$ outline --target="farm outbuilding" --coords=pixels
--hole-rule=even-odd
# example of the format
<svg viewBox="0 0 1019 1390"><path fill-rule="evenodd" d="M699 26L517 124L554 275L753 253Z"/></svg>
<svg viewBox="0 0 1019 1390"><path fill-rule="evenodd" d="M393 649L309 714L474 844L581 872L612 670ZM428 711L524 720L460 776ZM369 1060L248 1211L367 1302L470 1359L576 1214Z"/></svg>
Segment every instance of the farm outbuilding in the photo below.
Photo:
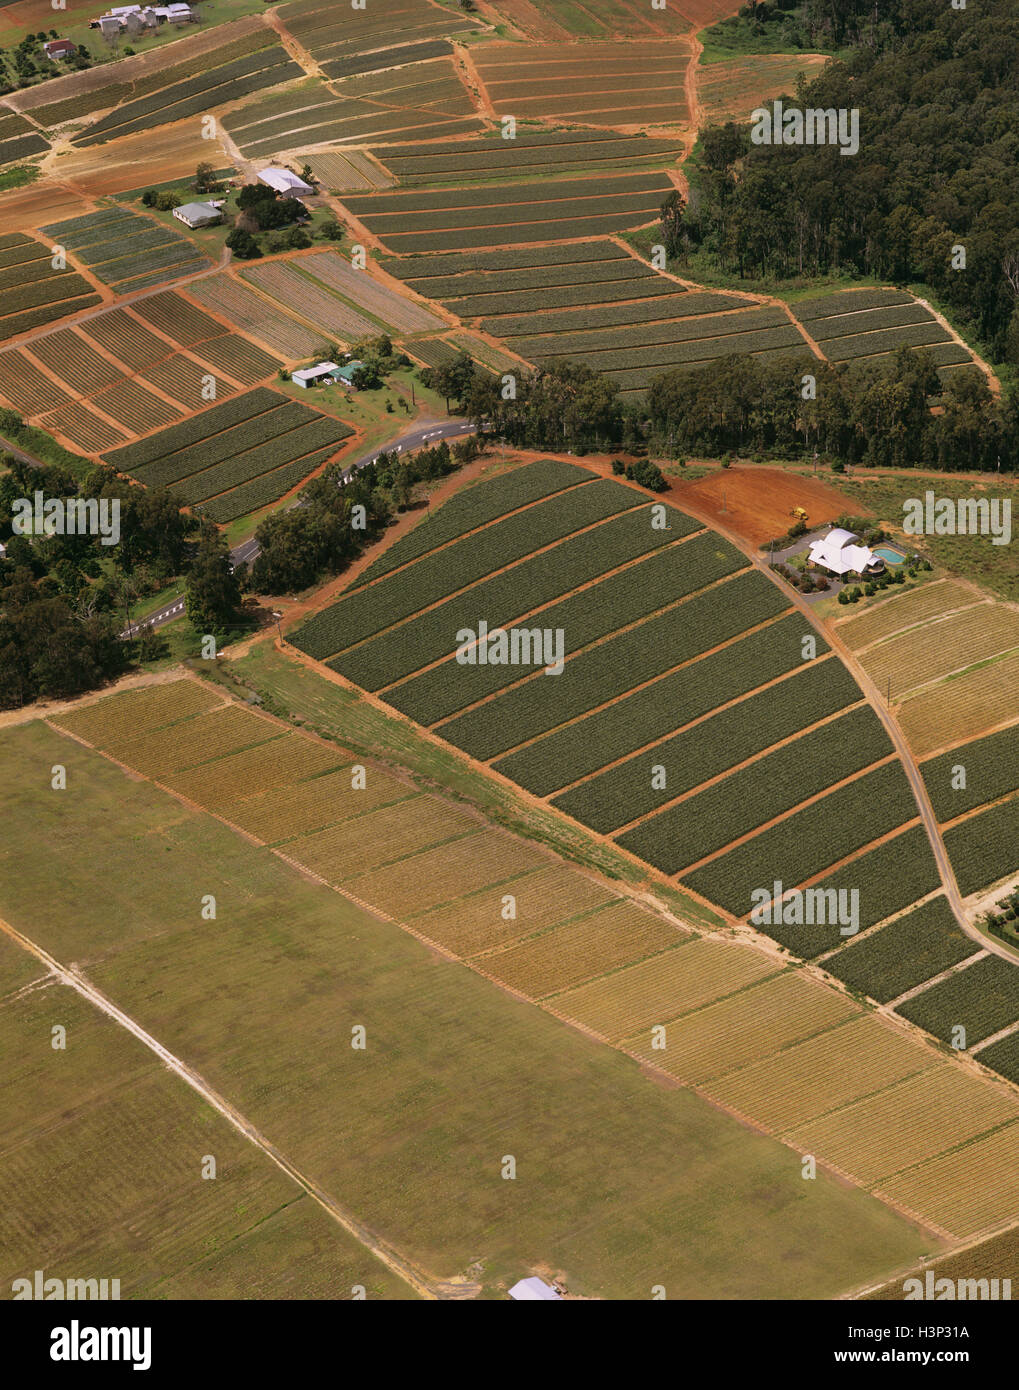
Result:
<svg viewBox="0 0 1019 1390"><path fill-rule="evenodd" d="M65 58L76 52L76 45L68 39L56 39L44 43L43 47L46 54L50 59Z"/></svg>
<svg viewBox="0 0 1019 1390"><path fill-rule="evenodd" d="M259 171L257 176L259 180L279 193L287 195L300 194L309 195L315 193L315 188L288 169L276 169L268 168Z"/></svg>
<svg viewBox="0 0 1019 1390"><path fill-rule="evenodd" d="M320 382L336 380L341 370L337 363L329 362L321 362L310 368L294 371L291 378L294 383L304 390Z"/></svg>
<svg viewBox="0 0 1019 1390"><path fill-rule="evenodd" d="M858 536L843 528L833 528L826 536L812 543L809 550L810 562L840 576L850 573L881 573L885 563L869 548L858 544Z"/></svg>
<svg viewBox="0 0 1019 1390"><path fill-rule="evenodd" d="M222 215L220 207L210 202L192 202L173 209L173 215L192 229L207 226L221 221Z"/></svg>
<svg viewBox="0 0 1019 1390"><path fill-rule="evenodd" d="M561 1295L551 1286L537 1276L532 1276L521 1280L509 1290L509 1298L518 1301L561 1301Z"/></svg>

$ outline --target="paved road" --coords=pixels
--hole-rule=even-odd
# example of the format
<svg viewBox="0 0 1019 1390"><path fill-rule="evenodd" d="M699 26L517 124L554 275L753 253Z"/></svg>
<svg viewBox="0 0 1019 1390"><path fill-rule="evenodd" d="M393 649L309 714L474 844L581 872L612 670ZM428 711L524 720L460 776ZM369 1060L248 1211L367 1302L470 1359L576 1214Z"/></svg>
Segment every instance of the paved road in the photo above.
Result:
<svg viewBox="0 0 1019 1390"><path fill-rule="evenodd" d="M441 440L474 432L475 426L460 419L413 428L398 436L381 448L351 463L342 476L345 482L355 472L375 461L382 452L396 453L415 450L435 444ZM121 633L121 637L129 637L141 627L158 628L179 618L184 610L184 599L178 595L145 619L135 623L128 629ZM234 566L244 563L251 564L260 551L257 541L252 537L231 550L231 560Z"/></svg>

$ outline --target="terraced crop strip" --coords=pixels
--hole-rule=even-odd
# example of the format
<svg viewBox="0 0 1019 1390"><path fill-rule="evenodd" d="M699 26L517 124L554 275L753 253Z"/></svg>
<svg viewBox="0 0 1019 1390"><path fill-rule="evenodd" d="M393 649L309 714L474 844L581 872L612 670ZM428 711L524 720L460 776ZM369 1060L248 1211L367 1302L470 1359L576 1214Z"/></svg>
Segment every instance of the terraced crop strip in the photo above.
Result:
<svg viewBox="0 0 1019 1390"><path fill-rule="evenodd" d="M335 89L341 97L364 98L384 106L414 108L449 116L473 116L474 107L451 59L443 55L427 60L362 76L351 76L337 83Z"/></svg>
<svg viewBox="0 0 1019 1390"><path fill-rule="evenodd" d="M970 587L950 580L924 584L915 590L883 599L873 607L837 625L838 635L855 651L924 622L973 605L981 601L984 595Z"/></svg>
<svg viewBox="0 0 1019 1390"><path fill-rule="evenodd" d="M880 1003L886 1003L976 953L980 946L962 932L945 898L941 896L916 908L825 959L823 968L845 982L851 989L868 995Z"/></svg>
<svg viewBox="0 0 1019 1390"><path fill-rule="evenodd" d="M52 262L53 253L48 245L18 232L0 237L0 339L8 339L101 302L92 285L72 268L56 269Z"/></svg>
<svg viewBox="0 0 1019 1390"><path fill-rule="evenodd" d="M973 738L1000 721L1002 709L1019 709L1019 654L1000 657L989 666L978 665L904 701L898 712L898 718L915 754L922 757L948 745Z"/></svg>
<svg viewBox="0 0 1019 1390"><path fill-rule="evenodd" d="M546 795L637 750L652 739L673 733L679 720L689 722L771 680L797 669L803 661L804 620L797 614L792 614L725 645L649 682L641 688L499 760L498 770L538 795Z"/></svg>
<svg viewBox="0 0 1019 1390"><path fill-rule="evenodd" d="M865 705L795 739L706 788L638 824L617 838L623 847L668 874L676 874L711 855L848 776L892 754L892 742L872 709Z"/></svg>
<svg viewBox="0 0 1019 1390"><path fill-rule="evenodd" d="M514 183L458 190L391 192L344 199L347 207L393 252L441 251L467 247L487 247L551 241L616 232L652 221L673 185L662 174L648 173L564 180L551 183Z"/></svg>
<svg viewBox="0 0 1019 1390"><path fill-rule="evenodd" d="M0 394L20 413L26 416L34 416L70 399L68 393L45 373L20 350L13 349L0 354Z"/></svg>
<svg viewBox="0 0 1019 1390"><path fill-rule="evenodd" d="M497 115L511 114L521 119L553 116L587 124L630 128L653 124L681 127L690 121L685 84L691 54L689 44L682 39L668 42L586 43L581 49L571 44L489 44L475 50L475 63Z"/></svg>
<svg viewBox="0 0 1019 1390"><path fill-rule="evenodd" d="M335 77L403 64L415 57L431 57L445 36L465 33L483 26L481 20L456 11L444 12L422 0L390 0L384 11L374 12L371 6L359 11L345 9L317 0L298 0L282 7L280 14L287 28L313 56L329 75ZM449 52L449 44L442 44L440 51Z"/></svg>
<svg viewBox="0 0 1019 1390"><path fill-rule="evenodd" d="M1015 792L1019 787L1019 726L1015 725L972 743L956 747L949 752L924 763L921 770L936 814L942 823Z"/></svg>
<svg viewBox="0 0 1019 1390"><path fill-rule="evenodd" d="M39 423L46 431L61 436L79 452L94 454L117 447L126 439L126 433L108 422L79 402L72 402L41 418Z"/></svg>
<svg viewBox="0 0 1019 1390"><path fill-rule="evenodd" d="M944 832L944 841L961 891L964 897L1019 874L1019 797L1013 797L963 820Z"/></svg>
<svg viewBox="0 0 1019 1390"><path fill-rule="evenodd" d="M650 508L640 508L613 518L538 555L527 558L512 567L334 660L332 666L357 684L373 690L405 678L433 662L451 657L456 647L455 633L475 626L481 613L491 629L506 627L515 619L530 627L564 627L566 650L572 650L610 629L618 619L624 597L619 587L638 590L633 610L660 603L656 589L639 596L641 588L664 582L678 570L682 586L697 582L690 571L708 548L693 541L694 553L681 546L662 557L665 564L637 566L566 600L555 602L570 591L645 556L673 538L652 528ZM468 668L449 660L435 673L435 689L448 691L447 700L466 704L512 679L493 668Z"/></svg>
<svg viewBox="0 0 1019 1390"><path fill-rule="evenodd" d="M697 91L700 125L723 125L732 120L741 123L747 122L753 110L795 91L798 77L802 74L809 80L817 77L826 60L819 54L755 54L748 57L699 65L697 73Z"/></svg>
<svg viewBox="0 0 1019 1390"><path fill-rule="evenodd" d="M0 116L0 167L50 150L50 143L34 125L19 113L4 110Z"/></svg>
<svg viewBox="0 0 1019 1390"><path fill-rule="evenodd" d="M181 411L146 389L136 381L125 379L92 398L92 404L131 433L144 434L179 420Z"/></svg>
<svg viewBox="0 0 1019 1390"><path fill-rule="evenodd" d="M524 172L547 176L569 171L596 173L617 168L629 171L674 165L683 149L681 142L645 136L626 136L616 131L542 131L519 128L513 140L494 134L471 140L382 146L376 151L380 161L399 178L401 186L446 184L498 177L517 178Z"/></svg>
<svg viewBox="0 0 1019 1390"><path fill-rule="evenodd" d="M896 1011L945 1042L953 1042L953 1029L961 1027L965 1030L964 1045L968 1048L1019 1020L1019 970L1014 963L995 955L987 955L899 1005Z"/></svg>
<svg viewBox="0 0 1019 1390"><path fill-rule="evenodd" d="M313 618L295 636L295 643L319 660L376 634L429 605L529 554L533 549L553 543L581 527L588 526L642 503L641 495L634 490L607 480L599 480L514 514L458 542L454 550L441 550L379 583L357 589Z"/></svg>
<svg viewBox="0 0 1019 1390"><path fill-rule="evenodd" d="M890 688L893 697L901 698L909 692L997 654L1019 648L1019 614L1004 606L989 602L917 627L869 647L859 658L865 670L882 691Z"/></svg>
<svg viewBox="0 0 1019 1390"><path fill-rule="evenodd" d="M969 352L954 342L951 335L935 318L929 308L902 291L860 290L825 296L792 304L793 311L818 343L827 358L833 362L854 360L893 352L904 346L930 349L936 365L963 364L973 360Z"/></svg>
<svg viewBox="0 0 1019 1390"><path fill-rule="evenodd" d="M752 894L778 880L788 887L796 886L917 816L917 808L901 765L894 761L878 767L783 820L702 867L685 875L683 881L703 896L740 917L749 913L754 905Z"/></svg>
<svg viewBox="0 0 1019 1390"><path fill-rule="evenodd" d="M107 115L73 138L73 143L80 146L93 146L136 132L200 115L252 93L301 77L304 71L289 55L270 33L265 32L263 47L252 53L217 65L211 53L203 73L161 87L155 92L123 102Z"/></svg>
<svg viewBox="0 0 1019 1390"><path fill-rule="evenodd" d="M812 662L805 670L692 725L687 730L660 741L555 797L552 804L600 833L607 833L660 810L663 805L778 742L860 700L862 694L844 666L836 661ZM653 774L656 767L664 772L664 782Z"/></svg>
<svg viewBox="0 0 1019 1390"><path fill-rule="evenodd" d="M298 359L314 355L322 336L286 313L230 275L222 273L195 282L188 287L188 297L224 316L239 329L261 339L289 359Z"/></svg>
<svg viewBox="0 0 1019 1390"><path fill-rule="evenodd" d="M113 286L119 294L125 294L163 282L188 276L211 266L209 259L200 253L193 242L150 218L126 208L110 208L99 212L49 225L41 232L85 264L103 283Z"/></svg>
<svg viewBox="0 0 1019 1390"><path fill-rule="evenodd" d="M678 664L691 659L785 610L785 597L759 573L745 573L694 596L567 660L561 674L551 679L541 674L440 726L442 736L479 759L491 759L633 689ZM509 775L504 764L497 769Z"/></svg>
<svg viewBox="0 0 1019 1390"><path fill-rule="evenodd" d="M320 152L298 157L301 161L310 163L314 176L326 189L337 192L385 188L392 185L393 179L366 154L358 151L342 153Z"/></svg>

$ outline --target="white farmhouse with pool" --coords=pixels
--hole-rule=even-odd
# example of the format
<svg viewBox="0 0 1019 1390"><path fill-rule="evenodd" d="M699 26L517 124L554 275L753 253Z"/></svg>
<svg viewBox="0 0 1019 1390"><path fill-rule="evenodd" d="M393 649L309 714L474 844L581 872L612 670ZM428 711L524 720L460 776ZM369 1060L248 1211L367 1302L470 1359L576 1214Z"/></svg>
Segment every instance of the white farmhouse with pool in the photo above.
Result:
<svg viewBox="0 0 1019 1390"><path fill-rule="evenodd" d="M843 578L847 573L878 574L884 570L884 561L869 548L858 544L858 536L843 528L833 528L827 535L811 544L809 550L809 561Z"/></svg>

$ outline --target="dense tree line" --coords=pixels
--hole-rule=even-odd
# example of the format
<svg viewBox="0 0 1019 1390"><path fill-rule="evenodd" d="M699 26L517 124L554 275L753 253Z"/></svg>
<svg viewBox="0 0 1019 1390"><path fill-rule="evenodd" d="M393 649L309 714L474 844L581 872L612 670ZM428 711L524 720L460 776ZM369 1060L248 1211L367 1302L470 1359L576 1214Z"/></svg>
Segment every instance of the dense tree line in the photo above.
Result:
<svg viewBox="0 0 1019 1390"><path fill-rule="evenodd" d="M1017 116L1019 109L1019 9L1012 0L983 0L962 10L928 0L885 0L880 4L827 0L806 6L808 17L828 28L835 42L853 44L847 62L832 61L813 82L801 83L794 97L797 108L860 110L860 149L848 158L835 146L753 144L750 124L731 123L704 131L679 238L662 228L673 250L703 248L726 273L759 280L822 276L849 270L895 282L923 280L1004 360L1019 362L1019 209L1015 199Z"/></svg>

